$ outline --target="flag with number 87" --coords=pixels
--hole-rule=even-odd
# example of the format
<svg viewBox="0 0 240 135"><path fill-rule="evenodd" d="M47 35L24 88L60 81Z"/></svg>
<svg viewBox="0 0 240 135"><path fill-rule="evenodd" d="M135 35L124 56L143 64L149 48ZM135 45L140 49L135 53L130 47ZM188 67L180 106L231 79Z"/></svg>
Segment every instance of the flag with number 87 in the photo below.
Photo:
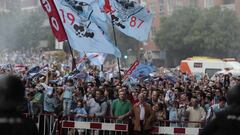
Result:
<svg viewBox="0 0 240 135"><path fill-rule="evenodd" d="M151 13L139 4L134 1L128 0L100 0L101 9L105 11L108 16L109 19L113 21L113 23L117 29L127 35L136 39L140 41L146 41L148 38L149 33L151 28L153 16Z"/></svg>

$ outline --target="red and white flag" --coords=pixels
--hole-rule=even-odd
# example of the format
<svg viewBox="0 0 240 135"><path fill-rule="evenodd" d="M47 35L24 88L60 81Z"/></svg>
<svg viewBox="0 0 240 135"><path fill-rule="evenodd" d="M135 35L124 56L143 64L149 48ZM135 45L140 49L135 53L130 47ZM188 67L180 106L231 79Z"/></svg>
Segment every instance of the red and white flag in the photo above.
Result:
<svg viewBox="0 0 240 135"><path fill-rule="evenodd" d="M139 60L136 60L131 66L125 73L123 79L124 80L126 80L129 76L129 75L133 74L132 73L140 63Z"/></svg>
<svg viewBox="0 0 240 135"><path fill-rule="evenodd" d="M42 6L42 7L47 14L49 18L49 22L53 33L56 38L59 42L67 40L67 36L64 29L63 25L57 10L53 0L40 0L40 2Z"/></svg>

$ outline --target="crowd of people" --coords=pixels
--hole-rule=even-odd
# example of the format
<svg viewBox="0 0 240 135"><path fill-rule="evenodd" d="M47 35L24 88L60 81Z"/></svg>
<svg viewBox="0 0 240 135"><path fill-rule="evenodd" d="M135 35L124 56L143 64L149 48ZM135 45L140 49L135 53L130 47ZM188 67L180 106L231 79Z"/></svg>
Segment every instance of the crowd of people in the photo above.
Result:
<svg viewBox="0 0 240 135"><path fill-rule="evenodd" d="M39 72L32 74L28 71L18 71L1 69L1 74L9 72L16 74L21 79L25 86L26 91L25 96L25 101L23 105L19 106L19 110L24 113L28 113L34 116L43 113L53 113L64 118L66 116L73 116L75 121L86 121L92 118L105 118L110 116L117 122L123 122L132 123L134 134L148 134L150 129L153 125L177 127L200 127L206 122L210 121L214 118L216 113L227 107L226 94L231 87L240 82L240 78L229 75L219 75L212 81L207 75L202 75L202 77L197 79L195 76L183 73L176 69L168 69L159 68L154 74L143 79L139 79L137 83L133 84L126 83L120 80L118 75L113 75L112 78L106 77L109 73L102 71L94 66L89 66L81 71L76 70L71 72L69 68L61 68L61 64L57 63L40 68Z"/></svg>

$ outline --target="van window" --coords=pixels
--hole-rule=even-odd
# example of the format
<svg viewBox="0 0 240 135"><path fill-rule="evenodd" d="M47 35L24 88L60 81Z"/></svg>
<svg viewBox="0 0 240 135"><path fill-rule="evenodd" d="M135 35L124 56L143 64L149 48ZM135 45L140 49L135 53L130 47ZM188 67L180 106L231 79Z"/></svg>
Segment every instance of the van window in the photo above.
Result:
<svg viewBox="0 0 240 135"><path fill-rule="evenodd" d="M202 68L202 63L194 63L194 68Z"/></svg>
<svg viewBox="0 0 240 135"><path fill-rule="evenodd" d="M206 75L207 73L210 78L217 72L222 70L220 69L214 69L206 68L205 71Z"/></svg>

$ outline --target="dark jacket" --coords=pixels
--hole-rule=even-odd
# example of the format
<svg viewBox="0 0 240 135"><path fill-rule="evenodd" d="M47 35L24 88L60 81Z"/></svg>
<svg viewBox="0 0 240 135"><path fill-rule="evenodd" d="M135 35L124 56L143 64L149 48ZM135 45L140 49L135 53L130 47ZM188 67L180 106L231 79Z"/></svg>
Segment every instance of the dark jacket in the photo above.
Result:
<svg viewBox="0 0 240 135"><path fill-rule="evenodd" d="M214 119L209 123L206 126L200 133L200 135L232 135L239 134L240 122L240 106L234 105L230 105L232 106L228 106L225 110L218 113L216 113L216 118Z"/></svg>

